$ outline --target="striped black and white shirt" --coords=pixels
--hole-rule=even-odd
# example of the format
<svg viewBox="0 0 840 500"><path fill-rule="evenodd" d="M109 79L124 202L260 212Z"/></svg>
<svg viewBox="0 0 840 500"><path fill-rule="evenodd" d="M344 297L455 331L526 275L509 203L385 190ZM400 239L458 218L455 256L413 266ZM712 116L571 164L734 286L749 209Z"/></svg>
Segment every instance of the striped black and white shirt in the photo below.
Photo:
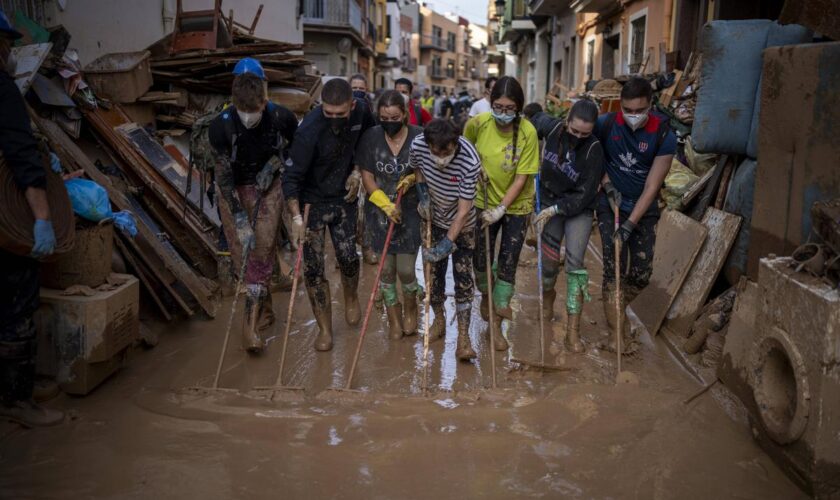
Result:
<svg viewBox="0 0 840 500"><path fill-rule="evenodd" d="M447 228L452 224L457 214L459 199L474 201L476 194L476 186L480 172L481 164L480 158L472 144L463 137L459 137L459 147L453 160L443 169L438 169L431 156L431 152L425 140L424 134L420 134L412 141L409 160L412 169L419 170L422 174L428 186L433 214L433 225L442 228ZM464 229L473 227L476 219L475 211L472 207L464 225Z"/></svg>

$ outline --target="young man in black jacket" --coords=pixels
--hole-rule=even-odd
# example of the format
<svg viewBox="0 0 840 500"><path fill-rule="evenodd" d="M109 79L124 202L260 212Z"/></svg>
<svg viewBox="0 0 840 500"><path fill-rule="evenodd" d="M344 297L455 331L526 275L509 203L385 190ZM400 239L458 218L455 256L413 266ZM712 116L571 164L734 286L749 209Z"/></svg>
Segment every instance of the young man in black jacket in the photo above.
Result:
<svg viewBox="0 0 840 500"><path fill-rule="evenodd" d="M274 323L274 317L269 286L275 260L277 230L281 219L283 202L280 171L289 145L297 128L297 119L291 111L268 101L266 83L258 72L248 71L235 76L232 91L233 105L225 109L211 122L208 135L216 159L215 178L220 195L219 206L223 229L230 248L234 267L239 272L242 268L242 257L247 253L244 281L246 288L244 327L242 331L242 345L249 353L259 353L264 345L259 333Z"/></svg>
<svg viewBox="0 0 840 500"><path fill-rule="evenodd" d="M46 193L46 176L42 159L39 155L36 141L30 128L30 119L23 99L10 73L14 71L10 53L13 40L22 36L10 26L4 13L0 9L0 152L7 168L11 171L15 184L25 195L35 218L33 230L34 244L30 256L20 256L0 249L0 417L15 421L27 427L52 425L60 423L64 416L62 412L37 406L33 399L35 368L36 332L32 317L39 304L38 258L52 254L56 244Z"/></svg>
<svg viewBox="0 0 840 500"><path fill-rule="evenodd" d="M316 350L327 351L332 348L332 330L329 282L325 279L324 266L325 232L328 227L340 269L345 306L345 319L348 325L355 326L360 321L360 312L357 293L359 277L359 261L356 248L357 199L361 185L361 174L354 169L353 153L362 134L375 124L370 110L364 102L353 98L351 86L346 80L335 78L324 84L321 95L322 103L308 114L298 128L291 151L290 162L285 171L283 189L293 221L292 238L295 243L304 245L304 275L309 299L319 327L319 332L314 345ZM303 209L307 203L310 207L307 224L304 228Z"/></svg>

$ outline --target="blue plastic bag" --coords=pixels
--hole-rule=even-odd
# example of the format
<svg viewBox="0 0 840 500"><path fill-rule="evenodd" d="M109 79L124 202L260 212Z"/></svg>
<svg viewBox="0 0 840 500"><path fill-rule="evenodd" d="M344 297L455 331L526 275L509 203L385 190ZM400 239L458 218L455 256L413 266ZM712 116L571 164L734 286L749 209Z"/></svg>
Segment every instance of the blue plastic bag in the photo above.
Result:
<svg viewBox="0 0 840 500"><path fill-rule="evenodd" d="M136 236L137 230L133 215L127 211L112 213L107 192L103 187L91 180L76 178L65 180L65 185L69 195L74 212L81 217L93 222L98 222L105 219L113 219L115 225L132 236Z"/></svg>

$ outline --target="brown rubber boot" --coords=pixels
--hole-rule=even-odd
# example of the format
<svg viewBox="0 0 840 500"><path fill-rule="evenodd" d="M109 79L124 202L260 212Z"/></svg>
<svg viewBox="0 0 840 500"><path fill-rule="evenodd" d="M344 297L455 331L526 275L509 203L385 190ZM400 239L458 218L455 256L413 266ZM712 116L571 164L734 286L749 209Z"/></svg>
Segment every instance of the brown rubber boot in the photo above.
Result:
<svg viewBox="0 0 840 500"><path fill-rule="evenodd" d="M355 326L359 324L361 315L357 292L359 279L359 274L353 277L347 277L343 275L341 276L344 299L345 315L346 323L350 326Z"/></svg>
<svg viewBox="0 0 840 500"><path fill-rule="evenodd" d="M257 327L258 331L263 331L271 327L275 322L276 318L273 309L272 297L270 293L268 293L260 300L259 313L257 321Z"/></svg>
<svg viewBox="0 0 840 500"><path fill-rule="evenodd" d="M430 342L434 342L445 337L446 331L446 324L445 309L443 304L432 304L432 310L434 313L434 318L433 322L430 326Z"/></svg>
<svg viewBox="0 0 840 500"><path fill-rule="evenodd" d="M580 339L580 328L581 314L573 314L569 313L567 323L567 332L565 342L565 346L568 351L572 353L581 353L585 351L585 348Z"/></svg>
<svg viewBox="0 0 840 500"><path fill-rule="evenodd" d="M469 329L471 316L470 305L468 302L467 304L458 304L456 314L457 319L458 335L456 357L462 361L469 361L478 357L472 346L469 334Z"/></svg>
<svg viewBox="0 0 840 500"><path fill-rule="evenodd" d="M506 351L509 347L509 345L502 333L502 316L495 314L495 319L492 331L494 338L494 347L496 351ZM490 326L488 323L488 335L490 332Z"/></svg>
<svg viewBox="0 0 840 500"><path fill-rule="evenodd" d="M63 422L65 414L60 411L40 406L32 400L26 401L18 401L8 405L0 403L0 419L6 419L20 424L28 428L53 426Z"/></svg>
<svg viewBox="0 0 840 500"><path fill-rule="evenodd" d="M389 331L389 338L392 340L399 340L403 337L402 314L402 306L398 301L396 304L386 307L388 319Z"/></svg>
<svg viewBox="0 0 840 500"><path fill-rule="evenodd" d="M329 283L325 281L319 285L314 287L307 287L307 292L314 315L319 328L319 331L314 342L314 348L318 351L328 351L332 349L333 342L332 337L333 337L331 320L331 301Z"/></svg>
<svg viewBox="0 0 840 500"><path fill-rule="evenodd" d="M480 308L480 312L481 316L484 321L489 321L489 302L488 304L489 297L487 293L482 293L481 296Z"/></svg>
<svg viewBox="0 0 840 500"><path fill-rule="evenodd" d="M245 305L243 316L242 341L242 346L249 354L256 354L262 351L263 345L257 328L258 322L260 297L249 292L246 292Z"/></svg>
<svg viewBox="0 0 840 500"><path fill-rule="evenodd" d="M556 297L556 290L553 289L549 290L543 290L543 307L542 312L544 321L549 322L553 320L554 316L554 312L553 307Z"/></svg>
<svg viewBox="0 0 840 500"><path fill-rule="evenodd" d="M402 320L402 324L403 334L407 336L415 335L417 333L418 321L418 302L417 295L413 293L405 293L405 290L403 295Z"/></svg>

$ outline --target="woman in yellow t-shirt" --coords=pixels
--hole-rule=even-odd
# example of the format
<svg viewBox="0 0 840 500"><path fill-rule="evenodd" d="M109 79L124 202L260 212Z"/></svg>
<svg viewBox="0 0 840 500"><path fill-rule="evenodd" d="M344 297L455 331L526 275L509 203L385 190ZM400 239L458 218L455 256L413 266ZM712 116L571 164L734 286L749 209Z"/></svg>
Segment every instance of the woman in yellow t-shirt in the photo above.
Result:
<svg viewBox="0 0 840 500"><path fill-rule="evenodd" d="M495 346L497 350L507 350L509 344L501 334L501 322L503 318L512 319L510 300L513 295L516 271L528 223L528 216L533 212L534 188L532 177L537 174L539 167L538 137L534 127L520 116L525 103L523 90L515 78L504 76L496 82L490 95L491 112L476 115L465 126L464 135L475 147L480 156L485 184L478 188L475 205L479 210L481 226L477 228L474 266L478 287L482 294L481 311L483 319L489 322L488 303L489 297L483 229L489 226L491 258L497 237L501 231L501 242L498 256L493 267L494 276L492 298L494 304Z"/></svg>

